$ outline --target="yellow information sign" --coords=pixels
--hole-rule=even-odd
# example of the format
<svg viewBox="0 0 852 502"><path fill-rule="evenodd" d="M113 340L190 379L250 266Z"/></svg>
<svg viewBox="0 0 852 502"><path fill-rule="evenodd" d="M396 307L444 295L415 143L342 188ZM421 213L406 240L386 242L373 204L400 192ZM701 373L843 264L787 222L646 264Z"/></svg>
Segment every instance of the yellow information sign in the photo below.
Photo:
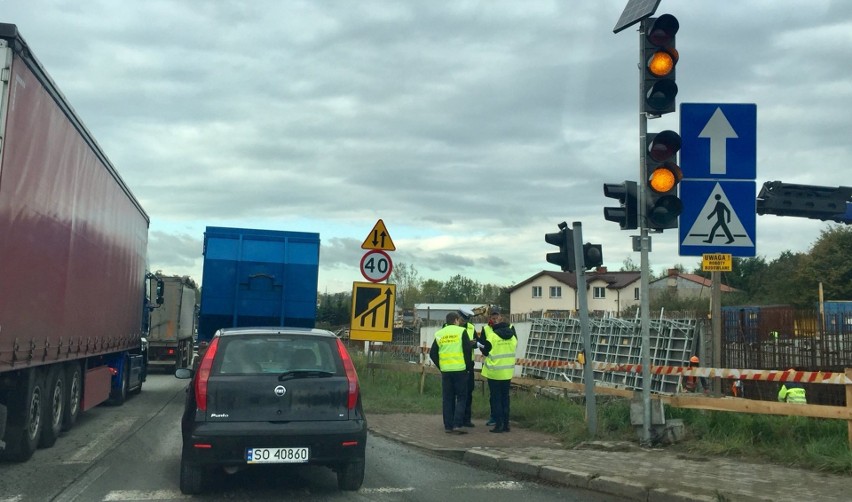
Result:
<svg viewBox="0 0 852 502"><path fill-rule="evenodd" d="M395 308L395 284L353 282L352 303L350 329L350 339L359 340L391 342L392 338Z"/></svg>
<svg viewBox="0 0 852 502"><path fill-rule="evenodd" d="M716 253L702 254L702 271L708 271L713 272L717 271L722 272L728 272L732 271L732 254Z"/></svg>
<svg viewBox="0 0 852 502"><path fill-rule="evenodd" d="M396 248L388 232L382 219L379 219L361 246L361 249L394 251Z"/></svg>

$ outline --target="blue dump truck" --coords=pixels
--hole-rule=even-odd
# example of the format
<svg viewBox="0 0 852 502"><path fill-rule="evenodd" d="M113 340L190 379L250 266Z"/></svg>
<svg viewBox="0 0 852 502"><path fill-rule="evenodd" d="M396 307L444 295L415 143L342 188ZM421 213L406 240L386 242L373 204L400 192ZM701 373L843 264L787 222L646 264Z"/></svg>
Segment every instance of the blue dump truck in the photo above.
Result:
<svg viewBox="0 0 852 502"><path fill-rule="evenodd" d="M202 350L218 329L228 327L271 326L314 327L316 316L320 241L319 234L313 233L218 227L207 227L204 235L202 291L198 323L198 342Z"/></svg>

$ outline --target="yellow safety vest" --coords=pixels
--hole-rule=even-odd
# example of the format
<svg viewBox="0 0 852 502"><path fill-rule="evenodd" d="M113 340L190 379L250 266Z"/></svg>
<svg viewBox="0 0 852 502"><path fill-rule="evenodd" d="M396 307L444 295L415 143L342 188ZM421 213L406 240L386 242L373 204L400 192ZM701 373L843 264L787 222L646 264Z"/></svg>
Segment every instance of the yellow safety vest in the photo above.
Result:
<svg viewBox="0 0 852 502"><path fill-rule="evenodd" d="M778 401L786 401L787 403L800 404L807 404L806 396L806 392L804 388L787 388L786 385L782 385L778 395Z"/></svg>
<svg viewBox="0 0 852 502"><path fill-rule="evenodd" d="M435 340L439 349L438 353L440 369L443 372L461 371L466 370L465 362L463 352L466 348L463 341L466 328L456 325L448 325L439 330L435 335Z"/></svg>
<svg viewBox="0 0 852 502"><path fill-rule="evenodd" d="M517 345L517 337L514 336L507 340L502 338L494 331L492 327L487 325L483 327L483 334L487 340L491 343L491 350L484 360L481 373L484 378L495 380L509 380L513 377L515 362L515 353Z"/></svg>

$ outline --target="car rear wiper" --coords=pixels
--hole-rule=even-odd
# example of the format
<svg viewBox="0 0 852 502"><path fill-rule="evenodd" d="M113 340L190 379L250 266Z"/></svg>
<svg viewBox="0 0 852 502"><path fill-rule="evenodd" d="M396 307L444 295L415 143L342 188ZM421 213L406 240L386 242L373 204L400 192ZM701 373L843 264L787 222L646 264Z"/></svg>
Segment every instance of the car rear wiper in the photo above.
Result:
<svg viewBox="0 0 852 502"><path fill-rule="evenodd" d="M289 370L279 375L277 380L282 381L297 378L324 378L334 376L334 372L319 370Z"/></svg>

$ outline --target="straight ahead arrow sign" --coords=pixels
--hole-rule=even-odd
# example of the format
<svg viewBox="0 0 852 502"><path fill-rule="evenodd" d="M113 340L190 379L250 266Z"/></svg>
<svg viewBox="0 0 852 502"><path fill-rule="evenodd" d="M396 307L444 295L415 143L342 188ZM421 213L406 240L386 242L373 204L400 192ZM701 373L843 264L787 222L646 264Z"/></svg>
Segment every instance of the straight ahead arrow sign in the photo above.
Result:
<svg viewBox="0 0 852 502"><path fill-rule="evenodd" d="M756 131L757 108L755 104L713 103L682 103L680 107L680 134L682 141L680 156L680 164L683 174L683 179L726 180L754 180L756 176Z"/></svg>
<svg viewBox="0 0 852 502"><path fill-rule="evenodd" d="M727 174L727 140L730 138L738 138L738 136L723 112L721 108L717 108L699 135L699 138L710 139L710 173L723 175Z"/></svg>

